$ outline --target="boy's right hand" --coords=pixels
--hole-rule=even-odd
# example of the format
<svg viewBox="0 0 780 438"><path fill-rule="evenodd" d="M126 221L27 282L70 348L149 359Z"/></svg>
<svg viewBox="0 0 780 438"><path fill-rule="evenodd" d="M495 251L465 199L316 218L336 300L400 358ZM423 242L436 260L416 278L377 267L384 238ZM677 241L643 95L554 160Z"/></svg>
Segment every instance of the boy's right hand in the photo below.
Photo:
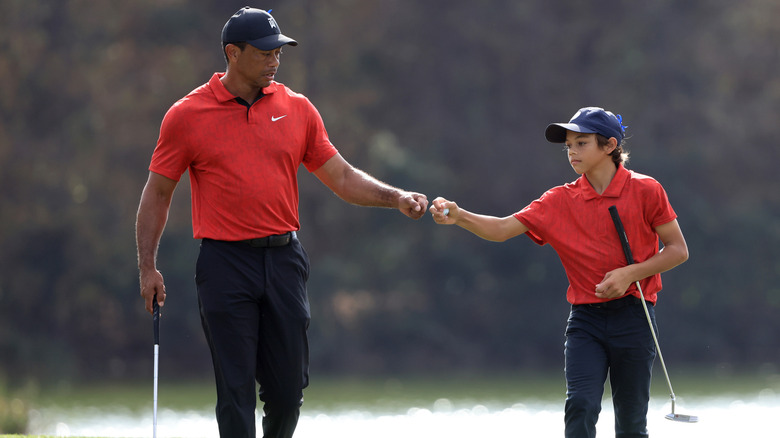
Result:
<svg viewBox="0 0 780 438"><path fill-rule="evenodd" d="M429 209L436 224L450 225L455 223L459 213L459 208L455 202L446 200L445 198L437 197L432 203Z"/></svg>

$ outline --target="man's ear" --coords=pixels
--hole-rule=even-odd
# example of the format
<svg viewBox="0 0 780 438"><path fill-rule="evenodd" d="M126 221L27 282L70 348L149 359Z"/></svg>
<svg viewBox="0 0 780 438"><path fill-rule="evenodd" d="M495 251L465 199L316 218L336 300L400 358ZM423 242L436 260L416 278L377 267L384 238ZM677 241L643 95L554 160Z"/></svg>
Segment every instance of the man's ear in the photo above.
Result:
<svg viewBox="0 0 780 438"><path fill-rule="evenodd" d="M225 54L228 60L230 60L234 61L237 59L238 55L241 51L240 47L234 44L227 44L225 48Z"/></svg>

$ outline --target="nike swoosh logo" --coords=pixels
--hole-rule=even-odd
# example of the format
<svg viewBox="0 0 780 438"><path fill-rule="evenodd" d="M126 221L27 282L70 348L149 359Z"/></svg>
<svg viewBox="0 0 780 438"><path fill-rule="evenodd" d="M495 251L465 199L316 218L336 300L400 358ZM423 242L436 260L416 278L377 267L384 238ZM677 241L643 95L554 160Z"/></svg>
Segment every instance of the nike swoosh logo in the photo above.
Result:
<svg viewBox="0 0 780 438"><path fill-rule="evenodd" d="M271 121L274 122L275 122L287 116L288 115L284 115L277 117L271 116Z"/></svg>

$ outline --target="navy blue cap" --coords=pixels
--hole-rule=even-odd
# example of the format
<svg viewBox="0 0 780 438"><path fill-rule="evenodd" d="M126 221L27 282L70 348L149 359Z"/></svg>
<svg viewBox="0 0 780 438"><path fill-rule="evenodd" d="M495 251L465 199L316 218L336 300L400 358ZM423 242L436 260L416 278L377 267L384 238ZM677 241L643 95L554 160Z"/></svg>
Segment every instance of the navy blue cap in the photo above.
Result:
<svg viewBox="0 0 780 438"><path fill-rule="evenodd" d="M287 44L294 46L298 44L296 41L282 34L277 23L270 13L264 10L253 8L246 6L235 13L225 24L222 31L222 43L232 43L245 42L261 50L270 51Z"/></svg>
<svg viewBox="0 0 780 438"><path fill-rule="evenodd" d="M622 117L598 107L586 107L580 109L571 119L568 123L556 123L548 125L545 132L545 136L548 141L554 143L565 143L567 130L582 133L594 133L599 134L607 138L615 137L619 145L625 136L625 126L622 125Z"/></svg>

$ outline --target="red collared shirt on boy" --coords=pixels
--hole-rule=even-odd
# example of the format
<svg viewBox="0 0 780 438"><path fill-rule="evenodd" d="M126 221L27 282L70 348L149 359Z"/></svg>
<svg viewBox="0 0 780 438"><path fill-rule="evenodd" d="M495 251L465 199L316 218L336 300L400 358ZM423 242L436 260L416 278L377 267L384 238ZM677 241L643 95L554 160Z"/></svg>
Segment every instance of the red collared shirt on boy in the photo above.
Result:
<svg viewBox="0 0 780 438"><path fill-rule="evenodd" d="M627 264L623 250L608 209L614 204L620 213L636 263L649 259L659 251L659 238L653 229L677 218L669 202L665 190L654 178L625 169L624 165L619 165L616 173L606 190L600 195L594 190L584 174L572 183L552 188L523 209L513 215L530 230L526 233L536 244L543 245L549 243L556 251L564 267L569 283L566 299L572 304L587 304L607 301L595 296L595 287L603 278L606 273ZM654 304L662 287L660 274L656 274L640 281L646 300ZM639 296L636 287L633 283L625 293Z"/></svg>

